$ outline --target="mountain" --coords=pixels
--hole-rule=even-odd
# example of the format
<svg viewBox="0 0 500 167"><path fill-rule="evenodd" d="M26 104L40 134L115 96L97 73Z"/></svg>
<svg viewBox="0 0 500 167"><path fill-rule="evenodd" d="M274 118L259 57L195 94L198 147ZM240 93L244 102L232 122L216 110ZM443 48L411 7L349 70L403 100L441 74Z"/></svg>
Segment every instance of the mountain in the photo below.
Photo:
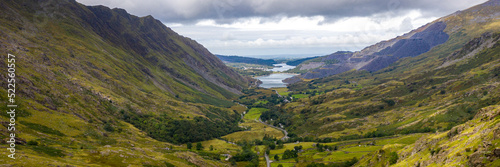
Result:
<svg viewBox="0 0 500 167"><path fill-rule="evenodd" d="M324 64L327 58L334 60L332 64L322 66L316 71L306 73L301 76L319 77L324 68L328 77L307 80L290 85L288 94L294 101L280 107L277 112L263 113L272 119L262 119L274 124L285 124L289 133L298 140L302 139L319 138L323 141L336 141L325 144L334 145L345 141L347 146L354 145L360 150L370 145L364 143L372 142L373 148L370 153L360 156L351 152L331 152L332 155L356 156L361 159L353 166L498 166L500 161L498 133L499 127L498 105L500 105L500 38L500 0L491 0L485 3L444 17L400 37L371 46L361 51L352 53L340 52L320 58ZM408 138L418 134L423 135L417 139L388 143L377 143L387 139ZM317 63L320 61L311 61L301 65ZM327 72L337 70L336 74ZM313 157L322 156L314 153Z"/></svg>
<svg viewBox="0 0 500 167"><path fill-rule="evenodd" d="M232 56L216 55L219 59L225 62L232 63L239 63L254 64L270 66L273 66L273 64L277 64L277 62L275 60L271 59L263 59L246 57L236 56Z"/></svg>
<svg viewBox="0 0 500 167"><path fill-rule="evenodd" d="M500 63L500 0L491 0L483 4L449 15L393 40L385 41L358 52L337 52L331 55L304 61L310 66L301 67L321 70L330 66L334 72L325 71L328 77L309 79L275 90L247 88L256 81L239 75L198 43L176 33L151 16L136 17L121 9L112 9L102 6L85 6L73 0L26 1L2 0L0 4L0 57L5 63L0 63L1 77L15 79L15 116L5 111L0 114L0 137L4 151L0 151L0 164L15 166L257 166L263 166L270 157L274 158L273 165L322 166L498 166L500 159L499 149ZM13 109L8 94L13 94L9 81L1 80L0 110L7 111ZM15 152L10 151L14 139ZM316 73L310 72L311 77L316 77ZM16 131L8 130L15 126Z"/></svg>
<svg viewBox="0 0 500 167"><path fill-rule="evenodd" d="M434 21L401 36L369 46L360 51L352 53L339 52L324 56L316 61L302 63L296 68L302 71L306 70L303 74L296 77L303 79L314 79L326 77L348 71L353 69L358 70L365 70L370 72L374 72L385 68L403 58L418 56L429 51L434 48L448 41L452 35L460 33L461 27L457 27L460 21L466 21L468 18L459 17L464 15L462 10L438 20ZM478 23L485 22L495 17L495 11L489 11L486 15L477 20L471 20L469 21ZM294 79L290 79L290 84L300 80Z"/></svg>
<svg viewBox="0 0 500 167"><path fill-rule="evenodd" d="M85 6L73 0L52 0L48 1L28 0L23 1L3 0L0 3L0 53L2 60L7 60L8 54L15 55L16 102L18 106L16 116L17 161L8 159L6 150L2 152L1 164L15 164L23 166L77 165L82 166L123 166L127 164L158 166L170 165L181 166L192 165L207 166L218 166L225 165L218 161L208 160L191 152L167 152L169 148L184 149L176 144L201 141L222 136L241 129L236 125L241 116L228 108L234 105L230 99L239 96L241 90L256 80L243 77L227 66L205 48L193 40L178 34L151 16L139 17L131 15L122 9L112 9L102 6ZM6 131L10 116L3 111L1 118L2 125L0 135L1 139L8 139L10 132ZM0 100L2 104L0 108L6 112L7 96L2 96ZM7 94L7 82L1 82L0 93ZM7 63L0 63L1 69L7 69ZM2 78L7 78L7 73L1 73Z"/></svg>
<svg viewBox="0 0 500 167"><path fill-rule="evenodd" d="M320 56L313 56L315 57L310 57L304 58L293 60L286 62L287 65L296 66L304 62L309 60L318 58Z"/></svg>
<svg viewBox="0 0 500 167"><path fill-rule="evenodd" d="M467 121L472 118L482 108L499 103L497 84L499 80L499 63L500 14L500 0L492 0L482 4L439 19L428 25L441 24L447 24L444 30L449 36L447 41L418 56L402 58L385 68L372 72L365 70L351 70L327 77L289 85L292 94L309 94L309 98L296 99L296 102L287 104L284 110L296 114L294 121L301 122L295 128L295 133L303 135L316 135L326 137L336 137L349 131L350 135L374 136L403 133L422 130L426 127L425 131L448 130L454 126ZM354 53L344 52L339 52L320 59L331 58L338 60L351 60L355 57L367 57L362 54L369 54L367 48L363 51ZM390 48L374 52L389 52Z"/></svg>

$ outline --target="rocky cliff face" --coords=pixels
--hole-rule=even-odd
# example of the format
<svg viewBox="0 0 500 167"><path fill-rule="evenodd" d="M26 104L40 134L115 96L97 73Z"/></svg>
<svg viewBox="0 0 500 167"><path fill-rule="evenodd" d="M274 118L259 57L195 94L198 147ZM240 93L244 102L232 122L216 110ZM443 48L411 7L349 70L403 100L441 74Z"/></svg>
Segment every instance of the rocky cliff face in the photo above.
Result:
<svg viewBox="0 0 500 167"><path fill-rule="evenodd" d="M321 58L321 63L333 59L337 60L337 63L331 64L324 64L301 75L289 80L289 83L294 83L300 79L314 79L326 77L348 71L353 69L358 70L364 70L374 72L387 67L399 60L406 57L413 57L418 56L429 51L433 48L448 41L451 36L464 36L460 39L468 40L472 38L469 37L480 35L473 32L467 33L465 31L484 26L484 28L489 29L495 25L487 25L490 21L498 19L499 15L497 10L499 6L499 1L495 0L491 0L486 3L471 8L464 11L460 11L445 17L439 19L403 35L387 41L382 41L374 45L367 47L363 50L352 53L349 57L339 57L337 53L325 56ZM318 63L316 62L305 62L298 66L298 69L311 63ZM460 45L461 40L450 42ZM484 32L482 30L477 32Z"/></svg>
<svg viewBox="0 0 500 167"><path fill-rule="evenodd" d="M498 165L497 159L500 159L500 149L496 141L500 139L500 124L498 124L500 112L499 106L491 106L482 109L475 117L474 119L464 124L454 127L450 131L427 136L420 139L413 145L408 146L401 151L400 156L399 166L428 166L432 164L454 166L458 166L466 164L470 166L494 166Z"/></svg>
<svg viewBox="0 0 500 167"><path fill-rule="evenodd" d="M108 60L100 60L110 66L121 64L132 70L140 71L143 77L148 78L158 87L167 91L172 96L183 94L205 94L218 98L229 98L239 93L241 89L246 87L252 79L242 77L234 71L226 66L216 57L195 41L178 34L151 16L139 17L131 15L122 9L112 9L102 6L84 6L72 0L68 1L24 1L16 2L10 1L2 2L3 16L5 20L3 32L4 36L2 46L13 53L18 52L22 54L27 52L18 48L38 45L45 46L44 54L51 58L56 53L59 57L59 61L64 62L71 58L80 58L91 62L89 69L106 69L92 62L95 58L85 58L85 56L99 57L103 59L112 58ZM9 36L13 38L23 38L26 43L22 43L4 40ZM185 100L191 101L204 101L198 97L190 96ZM108 73L109 77L120 77L118 73ZM39 44L37 40L45 39L44 44ZM94 43L92 47L87 47L88 43ZM26 35L12 37L12 34ZM61 47L55 47L50 45L57 45ZM35 54L34 58L40 55ZM79 65L81 61L74 65ZM89 65L84 63L83 66Z"/></svg>
<svg viewBox="0 0 500 167"><path fill-rule="evenodd" d="M85 6L73 0L1 0L0 5L0 59L7 60L8 53L16 56L16 100L19 104L16 124L22 133L18 137L24 141L38 141L43 144L42 148L28 145L22 156L30 156L29 161L8 161L21 166L38 166L43 163L47 166L62 166L71 165L84 166L91 164L98 166L126 166L124 162L139 166L145 165L162 166L168 165L187 166L187 162L171 159L179 156L159 151L171 145L163 141L181 143L188 141L193 142L221 136L239 130L237 123L238 114L226 108L235 105L229 99L238 96L241 89L246 88L252 79L242 77L226 66L206 49L195 41L179 35L151 16L139 17L131 15L121 9L112 9L102 6ZM140 149L146 149L153 154L165 154L165 157L149 157ZM7 82L0 82L0 93L7 94ZM6 96L0 97L1 109L6 110ZM0 131L0 138L4 139L10 134L6 131ZM9 121L4 113L0 118L0 122ZM8 64L2 61L0 68L6 69ZM110 147L116 147L124 151L110 151ZM5 78L6 73L0 73L0 77ZM42 151L53 150L47 155ZM200 156L194 159L204 160ZM66 161L59 161L62 156ZM104 156L107 161L100 161Z"/></svg>
<svg viewBox="0 0 500 167"><path fill-rule="evenodd" d="M151 16L141 18L128 14L124 9L112 9L102 6L89 6L85 8L91 11L87 13L84 7L80 12L76 12L79 17L91 26L93 31L106 40L117 46L128 49L145 58L148 62L157 66L168 66L162 68L186 68L178 70L189 70L201 76L206 80L233 93L238 93L244 86L248 80L226 66L215 56L197 42L186 37L181 36L173 31L162 23ZM197 81L189 81L189 76L178 76L177 79L182 80L188 83ZM188 65L183 67L175 67L174 61ZM183 74L177 74L171 70L165 70L173 76ZM190 86L195 87L203 92L203 88L200 89L196 84L191 83ZM164 58L168 61L162 62L160 58Z"/></svg>
<svg viewBox="0 0 500 167"><path fill-rule="evenodd" d="M435 22L424 26L400 37L387 41L383 41L368 47L360 51L348 54L341 52L336 53L323 57L321 61L324 62L330 60L336 60L337 63L325 65L297 77L307 79L313 79L326 77L348 71L353 69L360 70L366 70L372 72L382 69L402 58L417 56L428 51L434 47L447 41L449 37L444 31L446 27L446 23L442 22ZM308 65L306 64L302 64L299 67Z"/></svg>

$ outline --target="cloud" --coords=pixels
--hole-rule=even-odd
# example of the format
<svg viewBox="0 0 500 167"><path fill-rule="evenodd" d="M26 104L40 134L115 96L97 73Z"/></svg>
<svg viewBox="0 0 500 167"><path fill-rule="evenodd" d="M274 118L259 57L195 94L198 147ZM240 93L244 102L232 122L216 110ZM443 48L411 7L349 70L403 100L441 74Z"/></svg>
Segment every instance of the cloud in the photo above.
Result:
<svg viewBox="0 0 500 167"><path fill-rule="evenodd" d="M334 22L325 22L325 16L313 16L309 17L301 16L289 17L283 16L270 18L260 17L240 18L231 23L218 23L214 20L208 19L202 20L192 25L185 25L172 28L181 34L194 38L215 53L226 54L237 54L248 55L272 51L272 53L288 53L307 52L321 55L341 50L345 50L356 51L382 40L387 40L407 32L413 29L436 19L438 17L423 18L420 10L412 10L400 15L380 14L364 17L348 17L340 19Z"/></svg>
<svg viewBox="0 0 500 167"><path fill-rule="evenodd" d="M112 8L116 7L126 9L129 13L139 16L151 15L160 20L180 34L194 39L209 49L212 53L232 55L304 54L322 55L341 50L356 51L382 40L388 40L441 17L486 1L487 0L421 0L417 1L413 0L76 0L87 5L104 5Z"/></svg>
<svg viewBox="0 0 500 167"><path fill-rule="evenodd" d="M279 15L285 15L289 17L300 16L315 16L319 15L323 16L329 20L339 19L345 17L363 17L390 11L397 12L411 10L421 10L424 15L440 16L481 3L487 0L443 0L439 1L431 0L421 0L417 1L411 0L307 0L213 0L139 0L77 0L80 2L89 5L106 5L106 6L123 8L132 13L141 16L152 15L164 22L191 22L203 19L211 19L220 22L231 22L239 18L246 17L271 17Z"/></svg>

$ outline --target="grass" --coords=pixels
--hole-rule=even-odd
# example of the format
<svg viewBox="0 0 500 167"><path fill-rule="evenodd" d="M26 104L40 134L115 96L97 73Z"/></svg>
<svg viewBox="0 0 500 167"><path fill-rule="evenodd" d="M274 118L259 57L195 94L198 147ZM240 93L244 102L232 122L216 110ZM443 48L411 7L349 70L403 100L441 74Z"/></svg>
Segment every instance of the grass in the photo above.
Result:
<svg viewBox="0 0 500 167"><path fill-rule="evenodd" d="M379 145L396 144L403 144L407 145L412 144L417 140L426 134L411 134L409 135L405 135L400 137L387 139L381 140L376 140L376 144Z"/></svg>
<svg viewBox="0 0 500 167"><path fill-rule="evenodd" d="M20 121L20 123L24 125L33 130L35 130L43 133L56 135L59 136L64 136L64 134L59 131L53 129L46 126L34 123L24 122L25 121Z"/></svg>
<svg viewBox="0 0 500 167"><path fill-rule="evenodd" d="M369 153L367 152L360 152L350 153L346 153L342 151L334 151L336 152L332 152L331 155L326 156L321 159L325 162L338 162L350 160L353 158L355 158L359 159L363 156Z"/></svg>
<svg viewBox="0 0 500 167"><path fill-rule="evenodd" d="M353 152L371 152L376 151L382 148L382 146L371 146L361 145L363 146L351 147L342 149L342 151Z"/></svg>
<svg viewBox="0 0 500 167"><path fill-rule="evenodd" d="M285 146L281 149L277 149L273 150L270 151L270 155L274 156L276 154L283 154L287 149L289 150L293 150L295 146L302 146L304 150L306 150L314 147L312 145L315 143L313 142L300 142L299 144L293 143L289 143L282 145Z"/></svg>
<svg viewBox="0 0 500 167"><path fill-rule="evenodd" d="M294 94L291 96L295 99L297 99L306 98L310 96L307 94Z"/></svg>
<svg viewBox="0 0 500 167"><path fill-rule="evenodd" d="M242 149L238 146L233 144L228 143L225 141L218 139L212 139L214 140L210 140L201 142L204 148L203 150L221 154L231 153L235 153L239 150ZM215 149L211 151L210 151L210 146L211 146Z"/></svg>
<svg viewBox="0 0 500 167"><path fill-rule="evenodd" d="M289 92L288 88L284 87L286 88L273 88L271 89L277 91L279 95L284 96L288 96L290 92Z"/></svg>
<svg viewBox="0 0 500 167"><path fill-rule="evenodd" d="M261 114L262 114L262 112L269 110L265 108L252 108L248 111L249 112L245 114L244 118L248 120L254 120L259 119Z"/></svg>
<svg viewBox="0 0 500 167"><path fill-rule="evenodd" d="M256 102L255 105L262 104L266 104L270 101L264 100L260 100Z"/></svg>
<svg viewBox="0 0 500 167"><path fill-rule="evenodd" d="M44 146L34 146L30 149L32 149L37 152L39 153L43 153L49 155L49 156L58 157L64 157L65 155L63 151L52 147Z"/></svg>
<svg viewBox="0 0 500 167"><path fill-rule="evenodd" d="M241 105L237 104L232 106L231 107L230 109L235 111L240 114L241 114L247 110L247 108Z"/></svg>
<svg viewBox="0 0 500 167"><path fill-rule="evenodd" d="M57 10L68 17L53 17L57 20L41 15L35 16L42 20L47 19L46 23L13 20L8 18L34 18L32 5L10 1L1 6L10 10L0 10L6 17L0 18L0 30L6 34L0 41L22 41L19 46L4 42L6 50L0 51L2 59L9 52L19 55L31 55L20 59L23 67L17 69L24 83L19 90L24 96L19 96L19 111L26 114L19 115L19 137L28 141L39 141L39 146L18 146L22 154L17 158L30 157L22 161L12 161L6 157L7 151L0 152L0 164L9 164L15 166L115 166L164 166L166 162L176 166L227 166L227 162L213 160L189 151L184 147L154 140L147 136L153 131L143 131L121 120L120 109L142 114L165 115L174 120L183 119L190 120L196 116L209 117L214 120L227 119L215 111L209 116L203 110L213 106L229 107L234 104L228 101L234 94L208 81L186 62L198 63L212 76L231 87L243 87L247 86L235 78L234 72L221 70L203 60L204 56L196 51L204 48L170 32L165 36L155 31L147 33L149 38L159 37L161 46L149 46L157 41L137 38L144 35L130 28L148 29L149 24L154 25L145 18L130 17L140 25L130 24L116 12L102 8L103 12L109 12L112 19L108 25L123 24L120 34L130 35L133 40L124 42L118 38L105 36L92 30L99 28L65 9ZM301 94L292 95L300 102L287 104L287 112L293 113L293 132L300 136L320 136L328 133L332 137L366 134L373 131L397 133L424 127L440 130L437 134L422 134L406 135L385 139L374 139L377 146L356 147L357 143L344 145L339 151L319 153L312 147L312 143L286 144L284 149L272 150L271 154L282 154L284 150L301 144L307 150L300 154L317 158L325 162L340 161L374 152L381 147L388 152L412 153L412 157L400 161L399 166L410 166L421 160L432 161L436 166L443 165L438 158L429 159L429 150L420 151L411 144L420 138L429 141L439 140L436 145L427 144L428 148L444 147L442 156L448 159L460 157L459 163L465 164L465 157L472 153L464 153L466 147L479 147L483 141L489 141L493 135L489 130L498 125L498 118L471 120L453 140L449 140L447 129L454 125L463 123L485 106L498 104L497 77L494 72L500 54L498 47L479 53L477 57L443 69L434 70L446 57L459 50L470 39L488 30L498 31L498 22L456 30L450 41L418 57L404 59L379 72L353 71L322 80L314 80L306 89L318 87L319 92L308 101L309 95ZM241 126L250 127L248 131L237 132L223 137L232 141L262 139L265 134L279 138L283 136L280 131L252 121L258 118L264 109L250 109ZM215 139L203 142L206 152L212 144L215 148L214 152L233 152L239 147ZM455 109L457 103L470 104L482 104L469 111ZM83 15L91 11L80 5L71 8ZM164 128L154 120L137 120L143 122L150 121L154 130ZM388 105L383 104L384 99L394 100L396 104ZM282 96L289 93L284 88L276 89ZM247 109L238 106L231 109L241 113ZM276 94L269 90L258 90L264 95ZM0 122L9 122L4 114L0 118ZM115 129L106 131L104 123ZM45 4L49 12L54 4ZM344 84L347 80L361 84ZM494 141L493 146L498 147L498 141ZM61 7L72 6L70 2ZM165 50L158 50L154 48L170 48ZM344 143L354 142L359 140L349 140ZM416 124L417 120L428 120ZM411 147L400 149L407 144ZM243 167L247 162L239 162ZM295 161L291 159L282 162L291 162ZM457 26L450 24L449 29ZM115 109L106 105L113 104ZM1 94L7 94L2 88ZM171 146L175 149L166 151ZM494 161L493 166L500 162ZM4 96L0 101L5 102ZM443 94L437 92L445 90Z"/></svg>
<svg viewBox="0 0 500 167"><path fill-rule="evenodd" d="M295 163L288 163L276 162L272 162L271 165L271 167L278 167L280 164L284 167L294 167L295 165Z"/></svg>
<svg viewBox="0 0 500 167"><path fill-rule="evenodd" d="M241 126L250 128L250 130L236 132L222 137L223 138L229 141L233 141L234 142L246 140L247 141L252 141L256 139L262 140L262 139L265 135L272 136L278 138L280 138L284 136L282 132L278 130L260 123L256 122L246 122L239 125Z"/></svg>

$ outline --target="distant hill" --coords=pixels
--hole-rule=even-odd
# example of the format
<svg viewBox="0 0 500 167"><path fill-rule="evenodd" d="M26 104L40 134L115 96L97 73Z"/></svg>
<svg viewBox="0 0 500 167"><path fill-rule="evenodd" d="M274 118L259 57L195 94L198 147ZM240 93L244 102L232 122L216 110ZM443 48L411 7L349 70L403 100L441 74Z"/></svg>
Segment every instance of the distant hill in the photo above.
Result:
<svg viewBox="0 0 500 167"><path fill-rule="evenodd" d="M319 57L321 56L314 56L316 57L311 57L299 59L293 60L286 62L287 65L296 66L306 61L314 59Z"/></svg>
<svg viewBox="0 0 500 167"><path fill-rule="evenodd" d="M277 64L277 62L275 60L271 59L263 59L247 57L237 56L230 56L220 55L216 55L219 59L225 62L234 63L239 63L254 64L270 66L273 66L273 64Z"/></svg>
<svg viewBox="0 0 500 167"><path fill-rule="evenodd" d="M307 61L300 64L297 68L303 70L308 70L310 71L296 78L309 79L314 79L326 77L348 71L353 69L360 70L365 70L371 72L375 72L388 66L402 58L418 56L429 51L433 48L448 41L450 37L449 32L450 28L449 25L450 23L443 19L440 19L414 30L410 32L387 41L382 41L374 45L366 47L363 50L352 53L348 52L339 52L331 54L332 55L323 56L321 60L312 62ZM336 63L331 63L333 59Z"/></svg>

